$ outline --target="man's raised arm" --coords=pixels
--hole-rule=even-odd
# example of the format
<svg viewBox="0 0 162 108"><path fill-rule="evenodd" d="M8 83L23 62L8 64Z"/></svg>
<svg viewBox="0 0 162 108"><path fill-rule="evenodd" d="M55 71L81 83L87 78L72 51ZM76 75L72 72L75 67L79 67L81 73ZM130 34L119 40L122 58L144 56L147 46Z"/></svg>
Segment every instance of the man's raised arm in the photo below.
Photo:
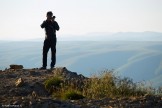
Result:
<svg viewBox="0 0 162 108"><path fill-rule="evenodd" d="M43 21L42 25L41 23L41 28L45 28L46 24L46 21Z"/></svg>

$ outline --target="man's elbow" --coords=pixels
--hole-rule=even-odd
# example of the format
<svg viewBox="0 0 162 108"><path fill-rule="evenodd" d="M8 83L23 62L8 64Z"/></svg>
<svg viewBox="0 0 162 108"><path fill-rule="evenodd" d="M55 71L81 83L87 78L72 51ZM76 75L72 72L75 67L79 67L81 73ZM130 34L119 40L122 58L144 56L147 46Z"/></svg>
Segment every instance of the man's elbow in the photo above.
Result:
<svg viewBox="0 0 162 108"><path fill-rule="evenodd" d="M44 28L44 26L42 25L39 26L42 28Z"/></svg>
<svg viewBox="0 0 162 108"><path fill-rule="evenodd" d="M59 27L55 30L59 31L61 29Z"/></svg>

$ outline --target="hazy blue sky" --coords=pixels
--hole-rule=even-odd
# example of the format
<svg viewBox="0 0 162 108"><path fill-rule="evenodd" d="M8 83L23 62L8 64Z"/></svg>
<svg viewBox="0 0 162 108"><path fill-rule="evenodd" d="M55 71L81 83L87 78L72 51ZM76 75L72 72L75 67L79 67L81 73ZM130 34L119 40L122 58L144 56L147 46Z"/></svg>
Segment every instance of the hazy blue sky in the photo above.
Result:
<svg viewBox="0 0 162 108"><path fill-rule="evenodd" d="M17 40L35 38L40 38L44 37L44 30L40 29L40 25L46 18L46 11L52 11L56 17L56 19L60 26L60 30L57 35L71 34L75 34L80 35L93 32L126 32L131 31L136 32L149 31L153 31L162 32L162 0L0 0L0 40L9 40L7 39Z"/></svg>

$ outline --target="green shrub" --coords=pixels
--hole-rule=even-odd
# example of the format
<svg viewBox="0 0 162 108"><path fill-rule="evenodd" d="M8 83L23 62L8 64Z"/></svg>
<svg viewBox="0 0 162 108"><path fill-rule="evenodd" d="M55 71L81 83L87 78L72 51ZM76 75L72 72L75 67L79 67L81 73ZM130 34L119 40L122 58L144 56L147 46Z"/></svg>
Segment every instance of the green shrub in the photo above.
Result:
<svg viewBox="0 0 162 108"><path fill-rule="evenodd" d="M63 94L62 98L66 100L67 99L76 100L85 98L84 97L84 96L77 92L72 90L73 91L70 90L68 91L67 91Z"/></svg>
<svg viewBox="0 0 162 108"><path fill-rule="evenodd" d="M45 79L44 86L45 84L45 89L49 91L52 89L57 88L59 88L62 81L63 80L59 77L52 77L50 78L46 80Z"/></svg>

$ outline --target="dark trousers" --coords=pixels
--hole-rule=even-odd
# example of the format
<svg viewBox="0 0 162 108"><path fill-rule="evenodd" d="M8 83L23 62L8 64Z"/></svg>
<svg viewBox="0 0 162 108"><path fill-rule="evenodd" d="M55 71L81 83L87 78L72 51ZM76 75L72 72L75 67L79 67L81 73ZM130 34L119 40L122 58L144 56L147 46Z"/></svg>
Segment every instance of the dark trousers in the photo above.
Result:
<svg viewBox="0 0 162 108"><path fill-rule="evenodd" d="M54 67L55 66L56 60L56 45L57 39L55 38L51 38L53 39L46 39L44 40L43 53L43 67L46 67L47 65L47 55L50 48L51 48L51 65L49 66Z"/></svg>

